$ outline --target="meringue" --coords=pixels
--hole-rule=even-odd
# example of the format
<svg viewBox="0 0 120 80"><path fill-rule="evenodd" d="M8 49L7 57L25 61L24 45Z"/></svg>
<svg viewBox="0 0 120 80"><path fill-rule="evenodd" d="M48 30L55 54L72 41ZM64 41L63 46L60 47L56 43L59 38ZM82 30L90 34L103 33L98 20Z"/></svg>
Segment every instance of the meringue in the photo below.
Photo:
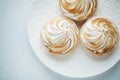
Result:
<svg viewBox="0 0 120 80"><path fill-rule="evenodd" d="M60 0L59 2L61 10L65 16L77 21L81 21L87 19L93 15L96 9L97 5L97 0Z"/></svg>
<svg viewBox="0 0 120 80"><path fill-rule="evenodd" d="M78 44L79 43L79 39L80 35L79 36L79 31L75 23L71 20L67 18L63 17L56 17L54 18L53 18L45 23L44 27L42 29L40 34L41 36L41 40L43 44L46 48L48 52L55 54L65 54L70 52L74 50Z"/></svg>
<svg viewBox="0 0 120 80"><path fill-rule="evenodd" d="M112 50L113 52L114 47L115 49L119 41L119 32L118 32L116 27L110 20L103 18L96 17L96 18L94 17L90 19L82 26L82 27L80 31L80 37L82 46L89 52L96 55L100 56L111 52Z"/></svg>

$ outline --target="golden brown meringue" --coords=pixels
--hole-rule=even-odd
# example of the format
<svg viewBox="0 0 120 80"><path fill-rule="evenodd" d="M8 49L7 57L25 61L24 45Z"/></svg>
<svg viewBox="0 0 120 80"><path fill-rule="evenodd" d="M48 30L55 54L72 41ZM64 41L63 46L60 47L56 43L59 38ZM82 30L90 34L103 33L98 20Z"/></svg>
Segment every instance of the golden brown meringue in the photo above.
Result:
<svg viewBox="0 0 120 80"><path fill-rule="evenodd" d="M60 3L60 7L64 15L74 20L79 21L84 20L90 17L94 14L97 4L97 0L61 0L59 1Z"/></svg>
<svg viewBox="0 0 120 80"><path fill-rule="evenodd" d="M43 44L46 48L48 51L49 52L55 54L65 54L70 52L74 50L74 47L75 49L78 44L80 35L79 37L79 31L75 23L71 20L67 18L63 17L56 17L46 22L46 23L42 29L40 35L41 33L41 40Z"/></svg>
<svg viewBox="0 0 120 80"><path fill-rule="evenodd" d="M109 20L104 18L98 18L92 17L94 18L89 19L82 27L80 31L80 35L81 43L85 49L91 53L99 56L102 55L109 53L117 46L119 39L119 34L117 30L115 25Z"/></svg>

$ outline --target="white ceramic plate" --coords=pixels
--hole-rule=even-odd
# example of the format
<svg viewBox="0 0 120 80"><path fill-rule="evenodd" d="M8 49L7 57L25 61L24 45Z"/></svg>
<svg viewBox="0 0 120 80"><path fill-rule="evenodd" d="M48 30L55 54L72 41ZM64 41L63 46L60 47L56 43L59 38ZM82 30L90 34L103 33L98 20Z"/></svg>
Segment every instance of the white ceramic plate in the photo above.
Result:
<svg viewBox="0 0 120 80"><path fill-rule="evenodd" d="M81 46L80 44L77 49L70 55L63 56L57 57L51 55L45 52L41 44L40 39L40 31L44 23L49 19L53 17L61 15L61 12L59 6L59 1L57 0L34 0L32 6L31 13L29 21L28 32L29 40L33 50L41 62L45 65L50 69L55 72L65 76L77 78L83 78L97 75L106 71L116 64L119 61L120 57L120 43L114 52L110 55L102 58L98 58L89 54L90 53L85 52ZM120 6L120 0L98 0L98 5L97 10L95 16L103 16L108 18L112 20L117 26L120 31L120 9L119 4Z"/></svg>

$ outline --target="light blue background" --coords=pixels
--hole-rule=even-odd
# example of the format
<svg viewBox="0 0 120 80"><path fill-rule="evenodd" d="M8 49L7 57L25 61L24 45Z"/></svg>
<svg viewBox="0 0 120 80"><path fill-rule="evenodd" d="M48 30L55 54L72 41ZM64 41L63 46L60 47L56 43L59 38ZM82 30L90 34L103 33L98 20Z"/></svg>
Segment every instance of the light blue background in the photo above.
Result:
<svg viewBox="0 0 120 80"><path fill-rule="evenodd" d="M111 69L108 71L100 75L94 77L83 79L73 79L62 76L53 72L44 66L37 58L31 48L28 40L27 33L27 23L29 15L30 9L32 2L32 0L0 0L0 80L120 80L120 61Z"/></svg>

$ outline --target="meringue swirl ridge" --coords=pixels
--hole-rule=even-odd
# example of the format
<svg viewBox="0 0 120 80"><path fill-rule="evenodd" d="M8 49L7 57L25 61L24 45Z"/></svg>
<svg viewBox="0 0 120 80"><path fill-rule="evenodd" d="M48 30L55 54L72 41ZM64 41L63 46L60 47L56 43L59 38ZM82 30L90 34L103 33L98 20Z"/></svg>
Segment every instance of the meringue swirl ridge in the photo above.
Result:
<svg viewBox="0 0 120 80"><path fill-rule="evenodd" d="M81 42L84 47L90 52L97 55L102 55L110 52L115 48L118 43L119 39L119 34L114 24L108 20L103 18L97 18L93 20L92 21L87 23L88 24L85 24L81 30Z"/></svg>
<svg viewBox="0 0 120 80"><path fill-rule="evenodd" d="M46 23L43 28L41 32L41 38L42 42L46 48L47 48L48 52L56 54L64 54L72 51L77 45L79 41L79 31L75 23L67 18L63 17L55 17L57 18L53 18Z"/></svg>

